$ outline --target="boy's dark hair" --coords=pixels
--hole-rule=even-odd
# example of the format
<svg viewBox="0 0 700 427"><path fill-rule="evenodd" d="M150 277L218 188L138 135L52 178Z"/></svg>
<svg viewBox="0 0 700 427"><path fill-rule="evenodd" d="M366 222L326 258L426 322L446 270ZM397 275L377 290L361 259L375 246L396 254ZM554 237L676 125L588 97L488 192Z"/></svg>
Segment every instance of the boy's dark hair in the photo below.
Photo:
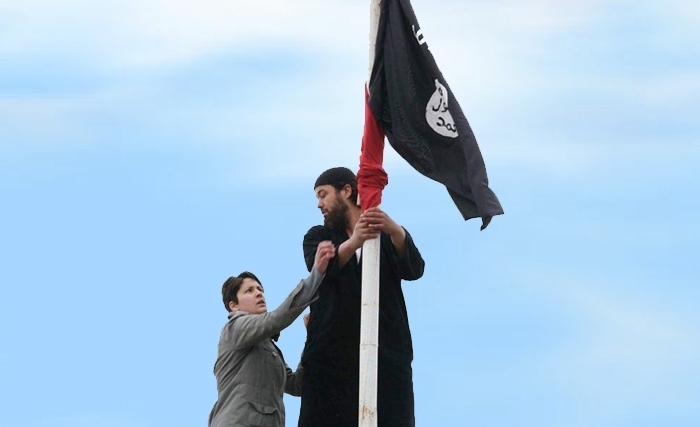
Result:
<svg viewBox="0 0 700 427"><path fill-rule="evenodd" d="M238 304L237 294L243 282L246 278L252 279L262 285L259 279L252 272L244 271L237 276L233 276L228 278L224 283L222 287L222 297L224 305L227 311L231 311L229 307L229 302L233 301L234 303Z"/></svg>

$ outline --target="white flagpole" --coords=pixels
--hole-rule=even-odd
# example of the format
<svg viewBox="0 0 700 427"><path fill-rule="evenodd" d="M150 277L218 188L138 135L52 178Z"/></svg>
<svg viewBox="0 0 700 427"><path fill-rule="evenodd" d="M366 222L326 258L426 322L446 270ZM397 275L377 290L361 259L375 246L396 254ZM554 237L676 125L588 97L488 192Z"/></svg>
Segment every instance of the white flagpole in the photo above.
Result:
<svg viewBox="0 0 700 427"><path fill-rule="evenodd" d="M380 237L372 239L364 241L362 255L363 263L360 350L359 415L359 427L377 427L377 378L378 334L379 272Z"/></svg>
<svg viewBox="0 0 700 427"><path fill-rule="evenodd" d="M379 293L380 236L364 242L362 252L362 293L360 347L359 400L359 427L377 427L377 380ZM381 0L371 0L370 11L370 22L369 71L367 85L371 75L375 53L375 43L377 34Z"/></svg>

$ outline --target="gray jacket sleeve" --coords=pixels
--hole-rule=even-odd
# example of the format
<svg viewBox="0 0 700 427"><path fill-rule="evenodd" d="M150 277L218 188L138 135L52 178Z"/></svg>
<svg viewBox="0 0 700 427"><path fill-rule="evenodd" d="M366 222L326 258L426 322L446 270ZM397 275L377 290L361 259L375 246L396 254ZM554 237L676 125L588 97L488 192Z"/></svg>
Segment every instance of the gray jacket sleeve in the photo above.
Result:
<svg viewBox="0 0 700 427"><path fill-rule="evenodd" d="M325 275L314 268L308 278L301 281L280 306L273 311L255 315L243 312L232 312L229 322L224 327L221 337L222 341L234 349L240 349L256 345L278 333L292 323L303 311L309 305L315 300L316 293Z"/></svg>
<svg viewBox="0 0 700 427"><path fill-rule="evenodd" d="M285 393L295 396L301 396L301 382L302 384L304 370L300 362L296 371L292 371L288 366L285 366L286 374Z"/></svg>

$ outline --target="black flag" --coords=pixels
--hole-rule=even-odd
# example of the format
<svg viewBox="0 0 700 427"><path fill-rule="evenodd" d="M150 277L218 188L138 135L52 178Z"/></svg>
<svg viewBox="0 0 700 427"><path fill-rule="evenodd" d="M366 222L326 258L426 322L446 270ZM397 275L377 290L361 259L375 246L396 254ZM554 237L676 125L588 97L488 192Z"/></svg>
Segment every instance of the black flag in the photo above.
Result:
<svg viewBox="0 0 700 427"><path fill-rule="evenodd" d="M376 119L386 134L390 144L411 166L424 175L446 186L449 193L465 220L478 217L482 218L482 230L487 226L493 216L503 214L503 210L496 196L489 187L484 161L471 128L458 103L438 67L422 34L409 0L382 0L375 49L374 63L369 83L369 105Z"/></svg>

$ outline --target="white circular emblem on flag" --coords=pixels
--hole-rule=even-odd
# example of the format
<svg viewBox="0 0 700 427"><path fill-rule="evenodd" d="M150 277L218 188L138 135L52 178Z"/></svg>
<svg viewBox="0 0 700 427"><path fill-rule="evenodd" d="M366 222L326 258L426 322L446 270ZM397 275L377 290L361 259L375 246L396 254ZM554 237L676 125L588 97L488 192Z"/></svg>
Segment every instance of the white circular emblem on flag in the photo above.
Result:
<svg viewBox="0 0 700 427"><path fill-rule="evenodd" d="M426 107L426 119L430 127L437 133L445 137L456 138L458 133L454 120L448 109L448 93L446 88L435 78L436 90L432 95Z"/></svg>

